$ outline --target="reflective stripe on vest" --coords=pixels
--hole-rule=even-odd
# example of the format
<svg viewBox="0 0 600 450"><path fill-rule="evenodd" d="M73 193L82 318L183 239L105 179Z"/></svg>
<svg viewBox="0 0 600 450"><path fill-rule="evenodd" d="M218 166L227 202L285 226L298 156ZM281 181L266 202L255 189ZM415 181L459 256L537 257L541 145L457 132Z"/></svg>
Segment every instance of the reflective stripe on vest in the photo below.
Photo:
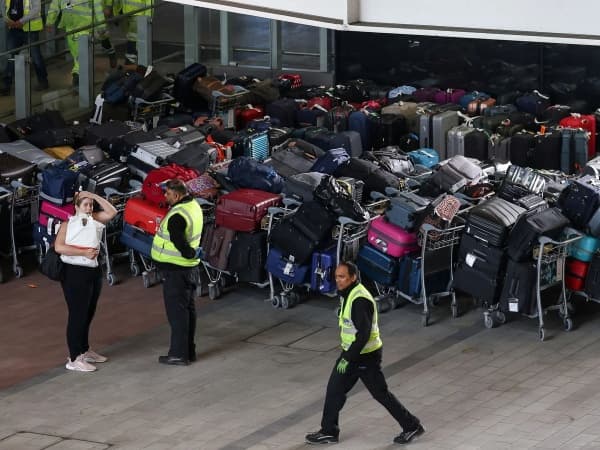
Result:
<svg viewBox="0 0 600 450"><path fill-rule="evenodd" d="M43 22L41 16L38 16L38 18L31 19L23 25L23 30L27 32L32 31L41 31L43 28ZM23 0L23 16L27 16L30 11L30 0ZM5 5L6 3L6 12L5 17L8 17L10 12L10 0L6 0Z"/></svg>
<svg viewBox="0 0 600 450"><path fill-rule="evenodd" d="M180 214L184 219L186 223L185 234L188 244L194 249L199 247L203 224L203 217L202 210L196 200L186 202L176 205L170 210L161 222L159 229L153 239L151 254L152 259L161 262L173 264L186 267L194 267L201 261L195 258L191 259L184 258L172 242L168 230L168 223L170 218L175 214Z"/></svg>
<svg viewBox="0 0 600 450"><path fill-rule="evenodd" d="M365 298L371 302L374 309L372 326L369 339L363 348L360 353L363 354L372 352L382 347L382 342L379 334L377 306L373 297L367 289L360 283L349 293L343 309L344 310L340 310L339 320L341 343L343 350L348 350L356 338L357 330L351 319L352 305L355 299L361 297Z"/></svg>

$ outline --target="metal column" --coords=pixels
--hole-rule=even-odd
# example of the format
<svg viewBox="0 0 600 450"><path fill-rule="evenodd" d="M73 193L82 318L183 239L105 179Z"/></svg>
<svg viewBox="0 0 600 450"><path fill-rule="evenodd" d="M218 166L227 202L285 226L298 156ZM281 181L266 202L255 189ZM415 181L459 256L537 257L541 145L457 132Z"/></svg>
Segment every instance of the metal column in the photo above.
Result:
<svg viewBox="0 0 600 450"><path fill-rule="evenodd" d="M185 62L186 67L200 60L199 42L200 30L199 23L201 10L200 8L188 5L184 5L184 40Z"/></svg>
<svg viewBox="0 0 600 450"><path fill-rule="evenodd" d="M6 51L6 23L3 19L0 19L0 53L2 53ZM3 73L6 69L6 67L7 57L0 57L0 69Z"/></svg>
<svg viewBox="0 0 600 450"><path fill-rule="evenodd" d="M329 72L330 67L329 66L330 59L329 48L330 50L329 41L329 30L325 28L319 28L319 72Z"/></svg>
<svg viewBox="0 0 600 450"><path fill-rule="evenodd" d="M281 22L274 19L270 21L270 34L271 38L270 57L270 68L276 70L280 70L282 66L282 43Z"/></svg>
<svg viewBox="0 0 600 450"><path fill-rule="evenodd" d="M221 65L229 65L231 56L231 52L229 34L229 17L227 11L220 11L220 53Z"/></svg>
<svg viewBox="0 0 600 450"><path fill-rule="evenodd" d="M92 36L85 34L78 37L79 82L79 108L88 108L92 106L93 92L93 57Z"/></svg>
<svg viewBox="0 0 600 450"><path fill-rule="evenodd" d="M30 96L31 92L30 69L30 57L28 53L22 53L15 55L15 71L14 75L15 89L15 115L16 119L21 119L30 116L31 112L31 100Z"/></svg>
<svg viewBox="0 0 600 450"><path fill-rule="evenodd" d="M147 66L152 65L152 20L151 16L142 15L136 16L137 26L137 40L138 64L140 65Z"/></svg>

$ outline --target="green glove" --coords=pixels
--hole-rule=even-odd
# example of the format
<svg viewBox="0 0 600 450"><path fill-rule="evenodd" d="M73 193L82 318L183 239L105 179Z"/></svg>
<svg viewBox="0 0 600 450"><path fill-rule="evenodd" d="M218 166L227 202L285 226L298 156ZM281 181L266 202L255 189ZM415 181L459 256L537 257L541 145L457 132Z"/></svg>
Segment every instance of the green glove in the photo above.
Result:
<svg viewBox="0 0 600 450"><path fill-rule="evenodd" d="M338 363L337 366L337 372L340 374L344 374L346 371L349 362L343 358L341 358Z"/></svg>

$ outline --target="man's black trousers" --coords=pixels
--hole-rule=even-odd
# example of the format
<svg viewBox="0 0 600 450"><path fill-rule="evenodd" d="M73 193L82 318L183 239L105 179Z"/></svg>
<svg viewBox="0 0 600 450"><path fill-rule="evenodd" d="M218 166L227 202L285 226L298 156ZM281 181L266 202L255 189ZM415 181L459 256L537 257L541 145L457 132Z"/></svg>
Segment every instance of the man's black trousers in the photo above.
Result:
<svg viewBox="0 0 600 450"><path fill-rule="evenodd" d="M412 415L389 390L384 376L381 369L381 356L369 359L365 362L353 362L349 363L344 374L338 373L337 369L338 359L335 364L329 379L326 395L321 425L321 431L337 436L339 432L339 414L346 401L347 394L360 378L373 397L387 409L404 430L414 430L420 423L419 419Z"/></svg>
<svg viewBox="0 0 600 450"><path fill-rule="evenodd" d="M166 314L170 325L171 331L170 347L167 355L182 358L187 360L195 358L195 341L194 341L196 326L195 292L198 281L198 267L189 268L174 270L162 270L161 272L164 278L163 285L163 292Z"/></svg>

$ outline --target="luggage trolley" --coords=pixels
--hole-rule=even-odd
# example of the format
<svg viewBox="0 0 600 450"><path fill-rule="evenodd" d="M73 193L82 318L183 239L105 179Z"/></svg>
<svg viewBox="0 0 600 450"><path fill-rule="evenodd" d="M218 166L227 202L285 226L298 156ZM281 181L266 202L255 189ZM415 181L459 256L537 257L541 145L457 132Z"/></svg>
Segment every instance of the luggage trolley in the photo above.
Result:
<svg viewBox="0 0 600 450"><path fill-rule="evenodd" d="M129 250L123 253L111 254L109 244L113 244L117 242L123 228L123 212L128 199L137 195L141 192L141 182L132 179L129 183L132 189L126 192L122 192L112 187L108 187L104 189L105 198L117 209L117 214L107 225L104 230L101 245L101 249L104 255L104 262L106 266L106 278L109 285L114 286L118 281L112 270L114 259L120 257L129 257Z"/></svg>
<svg viewBox="0 0 600 450"><path fill-rule="evenodd" d="M175 102L175 99L167 93L162 93L160 99L155 101L148 101L141 98L134 97L130 97L129 102L131 110L131 115L133 122L138 122L143 124L150 129L156 127L160 118L166 116L172 106Z"/></svg>
<svg viewBox="0 0 600 450"><path fill-rule="evenodd" d="M13 194L12 191L0 185L0 217L3 214L8 214L11 208L12 202L12 198ZM0 283L4 283L4 275L2 267L0 265Z"/></svg>
<svg viewBox="0 0 600 450"><path fill-rule="evenodd" d="M13 272L17 278L23 277L23 270L19 262L18 255L24 250L36 250L37 246L33 244L20 247L18 244L17 233L23 229L31 230L32 224L37 220L39 209L39 195L40 185L30 186L14 179L9 186L11 192L8 196L0 191L0 201L3 198L8 202L10 227L10 245L7 253L2 256L12 258L12 268Z"/></svg>
<svg viewBox="0 0 600 450"><path fill-rule="evenodd" d="M570 245L584 236L577 231L569 228L566 235L570 236L564 240L558 241L542 235L538 240L540 245L534 251L534 257L536 273L535 291L536 295L536 313L523 315L532 319L538 317L538 336L541 341L545 341L545 333L543 315L549 311L557 310L563 321L565 331L572 331L573 323L569 315L569 296L567 295L564 277L566 260ZM484 311L484 324L486 328L491 328L498 324L506 323L506 314L499 309L499 303ZM558 284L560 282L561 292L557 303L543 308L541 297L543 291ZM518 312L518 298L508 298L509 311L514 306Z"/></svg>

